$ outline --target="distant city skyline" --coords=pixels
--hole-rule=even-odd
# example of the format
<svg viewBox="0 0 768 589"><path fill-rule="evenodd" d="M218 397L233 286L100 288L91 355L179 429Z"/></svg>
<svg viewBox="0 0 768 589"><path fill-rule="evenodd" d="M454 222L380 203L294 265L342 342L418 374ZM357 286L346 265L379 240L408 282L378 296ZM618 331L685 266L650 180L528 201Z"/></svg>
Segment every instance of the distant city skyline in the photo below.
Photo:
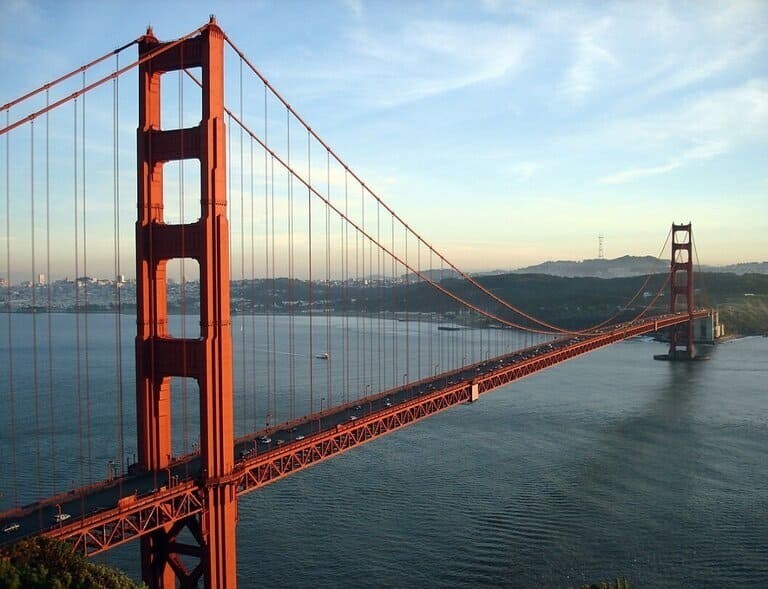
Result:
<svg viewBox="0 0 768 589"><path fill-rule="evenodd" d="M692 221L701 264L717 265L768 260L768 5L763 2L703 3L550 4L545 10L530 2L430 3L388 3L347 0L327 3L229 3L216 8L217 21L306 120L405 221L465 272L519 268L551 260L598 258L598 235L603 234L605 257L657 255L671 223ZM88 2L61 4L30 0L6 2L0 40L1 104L142 34L149 23L161 40L169 40L206 22L210 8L204 2L133 2L128 12L119 4ZM122 196L121 273L134 277L133 246L135 125L121 122ZM98 218L104 203L90 204L88 275L113 277L111 217ZM5 247L11 244L11 281L32 280L28 241L21 225L6 236L5 204L8 188L0 180L0 274L5 275ZM36 273L45 272L51 280L76 274L71 262L54 250L48 272L38 225ZM24 174L14 168L11 180L11 226L30 216L14 199ZM101 112L88 116L93 128L112 115L107 95ZM71 238L56 236L61 250L72 251ZM65 187L51 195L60 201L71 198ZM87 170L94 182L99 163L94 159ZM124 101L123 112L129 115L137 106ZM121 64L135 58L135 49L129 49ZM135 75L120 83L127 87L135 83ZM68 210L63 201L52 214ZM92 200L101 192L89 189Z"/></svg>

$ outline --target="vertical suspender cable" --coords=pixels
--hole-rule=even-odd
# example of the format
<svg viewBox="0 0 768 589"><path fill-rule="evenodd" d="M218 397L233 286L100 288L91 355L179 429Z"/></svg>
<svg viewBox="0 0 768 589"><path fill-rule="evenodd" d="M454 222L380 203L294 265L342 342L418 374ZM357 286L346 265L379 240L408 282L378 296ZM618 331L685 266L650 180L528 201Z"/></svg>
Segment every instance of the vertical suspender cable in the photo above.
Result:
<svg viewBox="0 0 768 589"><path fill-rule="evenodd" d="M82 215L83 249L84 299L84 344L85 376L85 396L87 452L88 483L93 482L92 471L92 447L91 424L90 377L89 350L89 317L88 294L87 235L86 166L86 97L83 93L82 100L82 139L81 143L82 149L82 177L81 181L82 191ZM83 77L83 89L85 86L85 71Z"/></svg>
<svg viewBox="0 0 768 589"><path fill-rule="evenodd" d="M428 347L429 369L428 371L429 375L436 375L436 368L434 365L433 344L433 340L435 332L434 325L430 325L429 333L428 338ZM433 253L431 249L429 249L429 258L428 267L429 277L431 278L433 274Z"/></svg>
<svg viewBox="0 0 768 589"><path fill-rule="evenodd" d="M272 365L272 377L268 391L270 400L276 396L277 382L277 354L276 327L275 306L274 302L276 290L276 273L275 232L275 186L274 163L274 157L271 157L270 163L271 201L271 260L272 280L271 299L272 315L271 320L272 324L271 339ZM269 414L269 402L267 411Z"/></svg>
<svg viewBox="0 0 768 589"><path fill-rule="evenodd" d="M377 276L377 286L378 302L377 306L379 310L378 315L378 332L377 351L378 363L377 390L381 390L384 388L383 371L383 364L385 361L385 347L382 312L383 308L383 274L384 270L383 265L383 252L381 248L381 203L377 201Z"/></svg>
<svg viewBox="0 0 768 589"><path fill-rule="evenodd" d="M397 387L399 382L397 369L398 367L397 344L398 323L395 319L395 314L397 306L396 301L396 260L395 255L396 251L395 238L395 219L394 215L390 215L390 223L391 233L390 237L392 254L391 259L391 278L390 301L393 319L392 324L392 387Z"/></svg>
<svg viewBox="0 0 768 589"><path fill-rule="evenodd" d="M51 493L55 495L57 479L57 466L55 442L56 436L54 403L53 384L52 303L52 281L50 259L51 247L50 238L51 234L50 221L50 126L49 113L46 113L46 224L46 268L47 316L47 351L49 430L51 481ZM46 107L50 104L50 93L46 89Z"/></svg>
<svg viewBox="0 0 768 589"><path fill-rule="evenodd" d="M339 394L343 397L345 403L349 401L349 397L347 385L348 381L348 320L347 297L346 270L344 243L344 230L345 228L343 219L339 219L339 242L340 270L341 288L340 292L341 302L341 306L344 314L343 321L342 340L339 345L342 349L342 362L341 373L342 389Z"/></svg>
<svg viewBox="0 0 768 589"><path fill-rule="evenodd" d="M330 229L330 207L325 203L325 236L326 240L325 249L325 292L326 342L326 351L329 355L329 361L326 370L326 395L330 405L332 402L332 367L334 358L331 343L331 322L330 309L331 289L330 266L331 260ZM327 195L329 202L331 197L330 184L330 152L326 150Z"/></svg>
<svg viewBox="0 0 768 589"><path fill-rule="evenodd" d="M295 296L294 251L294 224L293 181L293 174L288 170L288 271L289 277L288 281L289 289L288 295L290 300L289 311L289 358L290 374L289 378L290 388L290 419L295 418L296 400L295 363L295 333L294 300ZM287 161L290 169L290 111L286 110L287 126Z"/></svg>
<svg viewBox="0 0 768 589"><path fill-rule="evenodd" d="M355 228L355 276L354 283L355 287L353 291L355 302L355 307L352 311L355 315L355 365L357 376L355 382L355 397L360 399L360 311L359 307L360 303L360 297L358 293L360 292L360 231Z"/></svg>
<svg viewBox="0 0 768 589"><path fill-rule="evenodd" d="M307 194L308 212L308 299L309 337L309 414L314 412L314 395L313 362L314 357L313 350L313 327L312 304L312 282L313 278L312 273L312 204L311 177L311 135L308 131L307 136L307 178L308 190Z"/></svg>
<svg viewBox="0 0 768 589"><path fill-rule="evenodd" d="M438 327L437 337L438 335L438 362L440 371L443 372L450 369L450 363L444 355L443 343L444 337L442 334L447 332L440 331ZM444 279L444 263L441 258L440 275L440 284L442 284ZM446 311L450 302L451 301L446 301Z"/></svg>
<svg viewBox="0 0 768 589"><path fill-rule="evenodd" d="M265 420L270 406L272 377L272 373L275 368L270 327L270 318L274 319L273 301L274 297L274 278L272 274L274 265L270 265L270 231L272 235L272 244L274 244L274 209L270 220L270 197L269 190L271 177L272 195L272 203L274 203L274 165L272 159L272 175L269 174L268 157L268 152L265 146L264 151L264 213L265 235L264 243L265 249L265 276L264 291L266 358L266 369L265 374L266 380L265 393L266 397ZM268 147L268 123L267 88L265 84L264 89L264 144Z"/></svg>
<svg viewBox="0 0 768 589"><path fill-rule="evenodd" d="M404 369L403 386L410 380L410 318L408 300L409 276L408 245L408 228L403 224L404 232L404 247L405 265L404 269L405 275L404 296L405 318L405 334L406 338L405 345L405 365Z"/></svg>
<svg viewBox="0 0 768 589"><path fill-rule="evenodd" d="M241 292L245 292L245 191L243 139L243 126L240 124L240 286ZM245 434L248 430L248 374L246 350L245 317L244 309L239 309L240 317L240 358L242 366L242 377L240 385L243 398L243 413L241 423L241 433ZM243 113L243 60L240 58L240 76L239 83L240 105L240 120L244 122Z"/></svg>
<svg viewBox="0 0 768 589"><path fill-rule="evenodd" d="M79 235L78 150L78 107L77 98L73 102L73 120L74 124L73 141L73 190L74 212L74 255L75 275L74 279L75 299L75 329L76 351L76 377L78 438L79 487L84 486L84 468L83 431L84 427L82 415L83 411L81 369L80 312L80 294Z"/></svg>
<svg viewBox="0 0 768 589"><path fill-rule="evenodd" d="M374 308L373 299L375 295L374 278L374 270L373 255L375 243L372 238L368 237L368 252L369 260L368 265L369 277L368 288L366 294L366 299L368 306L368 311L367 316L368 320L369 346L369 367L366 384L365 382L366 395L373 382L374 369L375 347L374 342L375 330L372 313Z"/></svg>
<svg viewBox="0 0 768 589"><path fill-rule="evenodd" d="M244 161L243 128L241 124L239 136L239 164L240 186L240 262L241 293L245 288L245 230ZM246 318L243 308L239 309L240 317L241 345L241 353L240 357L242 368L241 388L242 392L242 434L247 433L248 398L246 350ZM243 112L243 63L241 58L239 64L239 104L240 120L244 121Z"/></svg>
<svg viewBox="0 0 768 589"><path fill-rule="evenodd" d="M249 149L249 175L250 185L249 189L250 199L250 289L250 340L251 356L250 360L251 374L252 418L251 423L253 427L246 427L247 431L256 431L257 399L257 392L256 335L256 315L255 311L256 293L255 258L256 254L255 243L255 188L254 165L254 151L253 138L250 138ZM245 360L245 350L242 356ZM266 286L266 279L262 284Z"/></svg>
<svg viewBox="0 0 768 589"><path fill-rule="evenodd" d="M119 460L118 474L125 472L123 468L125 451L124 444L123 403L122 323L122 280L120 248L120 188L119 175L120 171L119 162L119 77L115 77L113 81L113 212L114 217L113 228L115 303L116 307L115 322L116 386L116 426L118 438L117 456ZM123 480L121 476L119 484L119 495L123 496ZM115 57L115 71L119 70L119 55Z"/></svg>
<svg viewBox="0 0 768 589"><path fill-rule="evenodd" d="M42 497L40 461L41 457L40 446L40 414L39 391L38 362L37 307L36 293L38 286L38 281L36 264L35 199L35 162L34 119L30 124L30 194L31 216L31 277L32 291L31 295L32 309L32 356L35 423L35 458L37 499Z"/></svg>
<svg viewBox="0 0 768 589"><path fill-rule="evenodd" d="M418 313L417 336L417 367L418 373L416 379L420 381L423 377L422 362L422 312L423 298L421 295L421 278L419 278L419 282L417 284L417 293L420 294L417 305ZM420 251L421 241L417 239L417 271L420 277L421 275L421 256Z"/></svg>
<svg viewBox="0 0 768 589"><path fill-rule="evenodd" d="M367 312L367 291L365 269L365 248L366 240L365 235L360 235L361 249L361 270L358 301L358 316L362 316L362 332L361 336L362 346L361 356L358 363L362 365L362 381L358 376L358 391L357 396L359 397L362 390L364 393L367 380L366 332ZM361 183L361 227L365 232L365 201L364 188Z"/></svg>
<svg viewBox="0 0 768 589"><path fill-rule="evenodd" d="M8 429L11 440L11 462L12 474L11 478L12 490L12 502L14 506L18 506L18 487L16 457L15 417L14 380L13 344L12 313L11 279L11 238L10 229L11 225L10 186L10 141L9 134L6 134L5 182L6 194L6 219L5 234L6 256L7 330L8 356ZM9 123L10 108L6 112L6 127Z"/></svg>
<svg viewBox="0 0 768 589"><path fill-rule="evenodd" d="M348 403L350 399L350 392L349 388L350 374L349 323L349 251L348 228L347 224L342 218L341 223L342 251L342 272L344 295L344 352L343 356L344 382L344 402ZM348 216L348 173L345 168L344 185L345 183L345 216Z"/></svg>

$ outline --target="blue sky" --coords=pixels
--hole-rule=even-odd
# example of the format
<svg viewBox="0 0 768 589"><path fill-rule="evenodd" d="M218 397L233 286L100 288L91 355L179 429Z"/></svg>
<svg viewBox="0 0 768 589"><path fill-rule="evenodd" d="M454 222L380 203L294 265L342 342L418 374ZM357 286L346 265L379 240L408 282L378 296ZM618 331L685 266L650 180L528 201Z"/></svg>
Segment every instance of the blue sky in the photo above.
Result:
<svg viewBox="0 0 768 589"><path fill-rule="evenodd" d="M139 35L150 23L159 39L172 39L205 23L209 13L306 120L411 226L467 271L519 267L552 259L596 258L599 232L605 235L605 256L657 255L671 222L692 222L701 263L720 264L768 259L768 4L764 2L654 2L600 3L476 2L220 2L46 2L5 0L0 35L0 99L2 103Z"/></svg>

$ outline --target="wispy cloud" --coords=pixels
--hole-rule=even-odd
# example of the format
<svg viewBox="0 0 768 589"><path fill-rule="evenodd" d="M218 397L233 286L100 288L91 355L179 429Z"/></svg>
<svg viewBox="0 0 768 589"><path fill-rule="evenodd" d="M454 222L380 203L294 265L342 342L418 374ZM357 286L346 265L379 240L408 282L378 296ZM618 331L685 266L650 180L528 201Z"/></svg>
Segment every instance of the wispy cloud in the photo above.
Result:
<svg viewBox="0 0 768 589"><path fill-rule="evenodd" d="M642 152L651 158L658 158L657 154L677 150L677 154L668 156L662 163L635 166L597 179L600 184L617 184L671 172L697 161L709 160L755 140L762 140L768 133L768 80L759 79L750 81L740 86L712 92L665 113L647 115L638 119L621 121L614 125L611 132L617 140L629 144L645 145Z"/></svg>
<svg viewBox="0 0 768 589"><path fill-rule="evenodd" d="M667 163L655 166L631 168L599 179L598 182L602 184L620 184L632 181L639 178L658 175L667 173L682 167L687 164L699 160L705 160L710 159L727 151L728 147L726 143L710 143L697 146L687 150L679 156L671 159Z"/></svg>
<svg viewBox="0 0 768 589"><path fill-rule="evenodd" d="M688 7L672 4L643 3L607 5L597 10L589 6L557 8L538 21L538 39L549 37L567 64L558 88L572 104L581 107L592 100L607 96L648 100L708 81L749 63L765 48L767 39L763 32L768 24L768 12L764 3L743 1L738 3L716 4L703 3Z"/></svg>
<svg viewBox="0 0 768 589"><path fill-rule="evenodd" d="M487 23L462 24L457 22L421 21L406 21L398 30L378 31L365 27L355 29L349 33L352 50L359 60L358 67L360 72L376 71L376 76L367 80L370 87L375 88L375 96L379 106L392 107L501 78L522 67L525 53L530 43L529 35L512 26Z"/></svg>
<svg viewBox="0 0 768 589"><path fill-rule="evenodd" d="M616 66L617 60L605 46L605 34L611 29L613 22L611 18L605 17L591 23L577 31L576 48L572 65L568 68L563 81L563 90L572 102L576 104L582 104L588 95L592 94L596 89L599 83L599 76L606 66Z"/></svg>
<svg viewBox="0 0 768 589"><path fill-rule="evenodd" d="M652 84L645 95L651 97L666 93L680 90L709 79L718 74L727 71L753 57L764 47L763 39L753 39L746 44L724 49L718 52L713 51L709 59L697 59L683 60L677 63L671 73L663 76Z"/></svg>

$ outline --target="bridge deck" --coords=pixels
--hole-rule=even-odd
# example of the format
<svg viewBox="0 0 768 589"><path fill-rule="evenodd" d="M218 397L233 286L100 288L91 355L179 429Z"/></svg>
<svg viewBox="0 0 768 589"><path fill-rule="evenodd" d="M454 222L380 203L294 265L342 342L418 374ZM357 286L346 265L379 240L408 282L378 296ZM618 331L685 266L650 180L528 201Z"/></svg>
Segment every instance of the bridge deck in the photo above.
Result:
<svg viewBox="0 0 768 589"><path fill-rule="evenodd" d="M688 314L668 314L610 327L593 335L567 337L514 352L369 397L241 438L235 443L236 469L228 480L208 481L209 484L233 484L238 494L244 494L378 437L524 377L611 344L689 321ZM203 501L199 476L200 459L197 454L179 459L166 471L127 476L115 481L79 490L0 516L0 528L12 521L20 523L19 529L0 538L0 545L15 541L22 537L43 533L49 536L72 541L76 549L86 555L95 554L202 511ZM54 524L59 507L71 518ZM693 313L694 319L708 316L708 309Z"/></svg>

